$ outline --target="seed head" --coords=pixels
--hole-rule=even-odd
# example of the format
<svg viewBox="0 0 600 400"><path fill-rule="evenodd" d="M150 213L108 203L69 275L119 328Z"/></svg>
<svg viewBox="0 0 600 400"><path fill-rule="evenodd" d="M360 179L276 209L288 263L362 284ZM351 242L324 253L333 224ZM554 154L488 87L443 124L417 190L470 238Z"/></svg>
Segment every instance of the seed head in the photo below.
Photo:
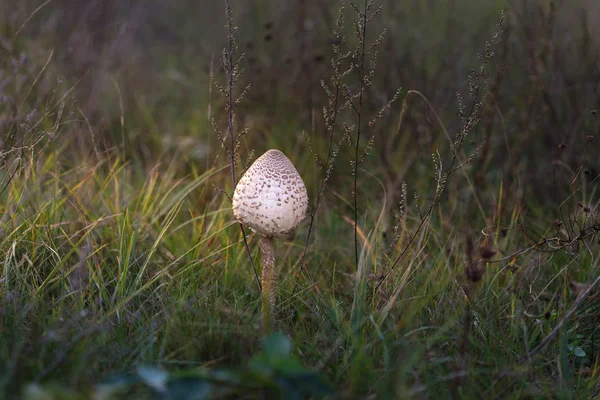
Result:
<svg viewBox="0 0 600 400"><path fill-rule="evenodd" d="M487 260L493 257L497 252L496 250L488 246L480 246L479 251L481 258Z"/></svg>

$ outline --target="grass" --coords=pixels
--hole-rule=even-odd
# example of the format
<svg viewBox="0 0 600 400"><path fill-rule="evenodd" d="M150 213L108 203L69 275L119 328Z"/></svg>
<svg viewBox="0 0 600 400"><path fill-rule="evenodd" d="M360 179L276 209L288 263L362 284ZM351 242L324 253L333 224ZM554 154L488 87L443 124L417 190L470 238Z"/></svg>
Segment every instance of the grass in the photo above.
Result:
<svg viewBox="0 0 600 400"><path fill-rule="evenodd" d="M272 35L251 65L248 43L240 43L238 52L225 31L227 71L233 71L241 51L249 52L239 65L247 68L245 76L220 75L217 58L201 58L214 72L215 82L226 82L223 98L205 75L164 73L172 78L156 81L156 93L137 87L129 69L116 70L105 86L71 78L74 65L65 65L59 45L52 53L28 20L51 18L56 9L31 7L17 22L2 21L8 40L3 46L0 111L2 139L0 268L0 392L6 398L148 398L153 384L158 394L184 387L188 395L210 389L213 397L285 397L300 393L336 398L594 398L600 391L598 278L597 155L598 125L594 112L576 116L574 109L598 105L584 86L587 78L569 69L558 75L554 59L544 53L544 36L529 38L534 50L531 72L507 67L523 46L510 35L524 35L520 7L510 8L508 32L498 36L493 58L477 61L475 55L494 32L482 38L456 68L486 66L481 76L464 74L459 85L442 70L444 56L427 64L418 76L417 59L404 59L409 73L396 103L391 82L398 79L389 66L410 44L386 54L389 44L383 38L378 49L379 62L345 72L387 25L395 36L394 15L408 10L385 3L384 13L370 23L365 42L352 36L353 9L348 6L336 31L340 41L323 50L326 66L303 65L297 54L314 50L292 46L293 60L289 77L276 75L273 47L288 43L288 33L244 20L235 37ZM245 239L255 267L260 265L256 237L246 229L246 240L231 212L232 185L253 158L269 148L280 148L293 161L306 183L312 203L311 217L290 241L277 241L279 326L286 336L260 336L260 291L244 243ZM580 96L568 104L551 101L565 79L582 85ZM536 148L548 119L583 135L556 136ZM192 87L206 87L206 103L171 87L174 76ZM314 84L311 91L287 85L296 73ZM457 35L444 9L437 9L428 21L442 21ZM457 119L454 95L458 85L467 110ZM234 4L234 11L258 21L268 17ZM294 28L310 42L318 40L301 23ZM154 65L138 72L149 77L162 67ZM329 94L317 85L321 74L326 75ZM537 90L519 92L529 78ZM162 63L177 66L180 59L169 55ZM237 104L246 82L254 85ZM590 50L585 59L592 65L597 55ZM429 37L435 47L441 32ZM94 94L95 102L78 101ZM319 115L324 105L330 118ZM544 78L554 72L556 83ZM414 14L427 21L422 9Z"/></svg>

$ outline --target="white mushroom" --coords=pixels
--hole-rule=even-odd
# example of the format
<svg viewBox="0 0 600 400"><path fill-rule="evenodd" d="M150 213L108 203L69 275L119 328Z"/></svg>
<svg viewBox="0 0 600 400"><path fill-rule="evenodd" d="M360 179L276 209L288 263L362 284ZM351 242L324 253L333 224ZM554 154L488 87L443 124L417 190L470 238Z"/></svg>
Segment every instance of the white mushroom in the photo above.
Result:
<svg viewBox="0 0 600 400"><path fill-rule="evenodd" d="M262 259L262 320L264 330L268 331L271 325L270 316L274 313L275 305L275 280L276 274L274 257L273 238L290 235L305 218L307 214L308 200L306 188L301 177L291 162L281 151L272 149L265 153L254 162L242 177L236 186L233 197L233 213L238 220L259 234L259 243Z"/></svg>

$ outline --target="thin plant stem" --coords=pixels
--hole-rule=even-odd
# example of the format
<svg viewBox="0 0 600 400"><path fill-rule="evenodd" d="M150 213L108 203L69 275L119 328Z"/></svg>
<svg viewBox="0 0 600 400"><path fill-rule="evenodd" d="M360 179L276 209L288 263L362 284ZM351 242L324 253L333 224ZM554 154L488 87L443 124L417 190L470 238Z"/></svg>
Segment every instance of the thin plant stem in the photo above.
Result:
<svg viewBox="0 0 600 400"><path fill-rule="evenodd" d="M377 290L391 273L406 253L428 219L431 215L436 204L437 204L442 193L437 193L426 212L421 219L420 222L415 231L411 236L401 252L377 285L376 286L375 290ZM456 147L454 153L450 166L446 175L446 180L448 180L452 174L454 165L457 159L464 140L464 136L459 139L459 143ZM474 117L473 113L475 108L475 104L474 102L469 118Z"/></svg>
<svg viewBox="0 0 600 400"><path fill-rule="evenodd" d="M233 111L235 103L233 97L234 73L235 66L233 57L235 42L233 20L231 8L229 0L225 0L226 16L226 30L228 46L226 52L227 74L227 91L226 95L227 99L228 125L228 135L230 139L230 147L229 151L231 170L231 178L234 190L236 185L235 168L235 145L234 122ZM260 291L262 288L257 271L252 259L252 255L249 247L246 233L242 223L240 221L239 225L243 238L246 253L254 273L255 279Z"/></svg>
<svg viewBox="0 0 600 400"><path fill-rule="evenodd" d="M319 207L322 194L330 172L330 166L333 150L333 139L337 122L339 97L340 93L341 77L341 60L342 58L341 51L338 50L334 69L335 89L335 93L331 110L333 113L327 128L329 138L327 156L318 190L314 208L310 215L310 220L309 227L301 260L301 265L309 277L310 277L305 261L306 255L314 225L315 216ZM341 21L338 21L338 39L341 34Z"/></svg>
<svg viewBox="0 0 600 400"><path fill-rule="evenodd" d="M439 186L427 211L420 221L415 231L406 244L382 278L376 286L375 291L383 284L407 252L413 242L430 217L434 208L438 203L445 189L446 184L454 171L454 166L458 158L464 142L469 132L473 129L476 124L479 111L485 99L478 97L482 91L482 85L487 90L487 83L485 75L485 69L481 68L476 78L477 82L471 95L471 105L469 113L464 117L462 130L458 133L456 143L451 146L453 154L449 167L443 177L443 183ZM496 45L504 22L504 13L497 27L492 45ZM493 57L493 53L486 55L487 59L485 61L486 65ZM484 91L482 97L486 96Z"/></svg>
<svg viewBox="0 0 600 400"><path fill-rule="evenodd" d="M578 297L574 304L554 328L536 347L519 359L518 364L522 364L531 359L538 353L546 348L546 347L556 336L567 320L577 311L579 307L584 301L592 290L600 283L600 273L596 278Z"/></svg>
<svg viewBox="0 0 600 400"><path fill-rule="evenodd" d="M234 188L236 184L235 169L235 141L233 115L233 78L234 63L233 58L234 45L233 26L233 22L231 8L228 0L225 0L227 17L227 22L226 29L228 46L226 54L228 68L227 81L227 102L228 124L228 135L230 138L230 147L229 152L231 168L231 177Z"/></svg>
<svg viewBox="0 0 600 400"><path fill-rule="evenodd" d="M362 106L363 94L365 90L365 76L364 72L366 36L367 24L367 18L368 4L369 0L364 0L364 6L362 18L362 28L360 32L361 38L361 50L360 73L360 85L358 101L356 112L357 112L357 137L355 145L355 156L353 170L353 190L354 212L354 239L355 261L355 267L358 268L359 257L358 244L358 200L357 187L359 158L359 149L361 133L361 126Z"/></svg>
<svg viewBox="0 0 600 400"><path fill-rule="evenodd" d="M334 46L335 59L332 63L334 69L332 81L335 88L334 93L329 104L329 110L324 114L327 125L326 128L329 139L326 161L323 165L323 170L316 198L314 207L310 213L310 219L309 226L299 266L305 273L308 278L311 282L311 287L315 288L318 296L318 288L314 282L307 267L306 258L307 253L315 223L315 217L321 202L321 198L332 169L334 160L334 137L338 116L340 109L339 102L340 90L343 80L341 65L344 56L341 50L341 44L343 41L343 1L340 1L338 9L338 16L335 34L339 44ZM297 279L292 291L292 296L296 291L298 281Z"/></svg>

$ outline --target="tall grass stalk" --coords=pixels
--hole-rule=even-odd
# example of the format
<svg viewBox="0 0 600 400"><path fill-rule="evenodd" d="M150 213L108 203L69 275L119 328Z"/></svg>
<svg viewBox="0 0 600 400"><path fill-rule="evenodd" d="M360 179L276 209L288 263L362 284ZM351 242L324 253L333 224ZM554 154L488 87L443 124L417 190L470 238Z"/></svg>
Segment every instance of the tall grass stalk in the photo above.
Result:
<svg viewBox="0 0 600 400"><path fill-rule="evenodd" d="M234 85L239 78L241 73L239 64L240 60L234 61L234 54L237 49L237 45L234 34L237 28L234 26L231 6L229 0L225 0L226 20L226 26L227 47L223 52L222 66L226 72L226 89L225 93L227 104L227 130L230 141L230 145L228 150L230 162L232 188L235 189L236 183L236 177L235 170L238 144L235 137L234 128L234 107L243 97L247 89L241 94L239 98L234 98ZM258 273L254 264L248 243L247 236L243 225L240 221L239 225L243 240L245 249L249 262L254 273L256 282L260 291L262 289Z"/></svg>

